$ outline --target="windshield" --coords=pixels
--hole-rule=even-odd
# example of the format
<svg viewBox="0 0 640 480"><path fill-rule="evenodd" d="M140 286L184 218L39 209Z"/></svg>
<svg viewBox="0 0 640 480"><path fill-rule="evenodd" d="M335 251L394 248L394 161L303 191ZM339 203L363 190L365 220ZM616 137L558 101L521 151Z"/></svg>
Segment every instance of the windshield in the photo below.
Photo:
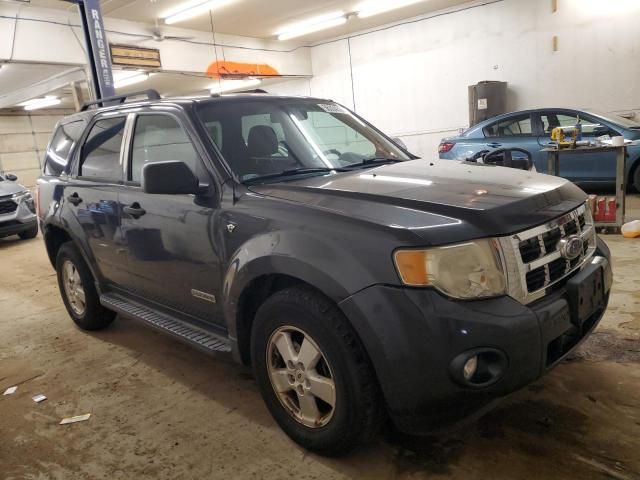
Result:
<svg viewBox="0 0 640 480"><path fill-rule="evenodd" d="M637 120L627 119L617 115L611 113L607 113L592 109L589 111L598 116L604 120L618 125L624 128L633 129L640 129L640 124Z"/></svg>
<svg viewBox="0 0 640 480"><path fill-rule="evenodd" d="M388 161L403 161L412 158L393 143L342 106L331 102L303 99L261 98L234 99L227 101L223 99L199 104L198 113L208 133L221 152L230 166L243 182L279 179L296 175L323 175L332 171L373 165Z"/></svg>

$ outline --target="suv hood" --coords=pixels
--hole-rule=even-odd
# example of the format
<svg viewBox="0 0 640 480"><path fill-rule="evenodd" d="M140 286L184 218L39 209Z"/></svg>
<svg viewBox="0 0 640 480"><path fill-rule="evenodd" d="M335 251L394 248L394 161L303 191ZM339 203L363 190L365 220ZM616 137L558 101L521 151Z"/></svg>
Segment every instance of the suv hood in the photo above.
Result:
<svg viewBox="0 0 640 480"><path fill-rule="evenodd" d="M21 185L7 180L3 180L5 181L0 181L0 197L11 195L25 191L27 189Z"/></svg>
<svg viewBox="0 0 640 480"><path fill-rule="evenodd" d="M413 160L379 167L273 184L249 186L255 193L301 203L342 214L351 218L368 221L394 228L411 230L428 243L434 245L485 237L511 234L542 224L575 208L586 200L586 195L576 186L564 179L520 170L466 162Z"/></svg>

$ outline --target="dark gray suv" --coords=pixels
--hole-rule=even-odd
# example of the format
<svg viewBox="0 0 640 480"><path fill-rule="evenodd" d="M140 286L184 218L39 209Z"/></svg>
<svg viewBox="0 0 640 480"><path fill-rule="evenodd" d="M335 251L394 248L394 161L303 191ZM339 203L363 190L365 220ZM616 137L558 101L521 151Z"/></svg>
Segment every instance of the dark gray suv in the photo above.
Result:
<svg viewBox="0 0 640 480"><path fill-rule="evenodd" d="M237 361L251 365L266 404L281 428L300 445L327 455L345 453L373 436L386 417L404 432L423 433L478 412L497 399L530 383L561 361L595 328L606 310L612 279L608 248L596 235L584 192L566 180L513 169L473 163L419 160L360 117L330 100L247 94L170 101L147 91L148 100L126 103L124 97L110 99L60 122L49 145L43 175L39 180L39 219L51 264L56 268L61 295L72 319L84 330L107 328L117 313L169 333L206 352L231 352Z"/></svg>

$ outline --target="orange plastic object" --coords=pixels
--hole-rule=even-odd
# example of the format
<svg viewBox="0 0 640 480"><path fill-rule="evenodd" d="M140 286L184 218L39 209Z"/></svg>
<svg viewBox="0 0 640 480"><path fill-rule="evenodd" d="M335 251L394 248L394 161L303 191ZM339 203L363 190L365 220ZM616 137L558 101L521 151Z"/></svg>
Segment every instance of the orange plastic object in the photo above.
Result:
<svg viewBox="0 0 640 480"><path fill-rule="evenodd" d="M249 76L267 77L270 76L280 76L280 73L274 68L267 64L244 63L227 61L218 61L210 64L207 69L206 74L209 77L213 79L224 78L241 78Z"/></svg>
<svg viewBox="0 0 640 480"><path fill-rule="evenodd" d="M640 237L640 223L639 219L634 221L630 222L623 225L621 230L624 237L627 238L635 238Z"/></svg>

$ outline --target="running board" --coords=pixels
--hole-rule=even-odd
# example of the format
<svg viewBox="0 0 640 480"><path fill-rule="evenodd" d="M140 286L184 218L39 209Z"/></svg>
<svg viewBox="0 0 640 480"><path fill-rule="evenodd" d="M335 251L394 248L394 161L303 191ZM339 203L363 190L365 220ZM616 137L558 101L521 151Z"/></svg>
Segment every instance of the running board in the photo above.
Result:
<svg viewBox="0 0 640 480"><path fill-rule="evenodd" d="M231 352L231 346L229 340L188 323L131 301L117 293L108 293L100 295L100 303L106 308L126 317L140 321L156 329L167 333L195 347L210 353L217 352Z"/></svg>

